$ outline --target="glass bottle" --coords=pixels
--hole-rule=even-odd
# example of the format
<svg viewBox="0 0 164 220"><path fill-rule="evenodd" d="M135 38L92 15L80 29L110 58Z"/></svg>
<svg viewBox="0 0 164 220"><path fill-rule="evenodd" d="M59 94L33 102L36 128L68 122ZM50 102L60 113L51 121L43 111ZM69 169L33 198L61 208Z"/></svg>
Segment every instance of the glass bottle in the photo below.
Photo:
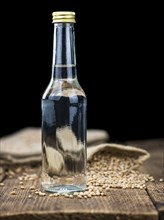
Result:
<svg viewBox="0 0 164 220"><path fill-rule="evenodd" d="M53 50L52 78L42 98L42 169L41 182L43 189L50 192L67 193L84 190L86 186L86 178L85 174L86 170L86 117L87 100L84 92L79 84L77 79L75 45L75 33L74 29L75 17L75 12L53 12L54 33Z"/></svg>

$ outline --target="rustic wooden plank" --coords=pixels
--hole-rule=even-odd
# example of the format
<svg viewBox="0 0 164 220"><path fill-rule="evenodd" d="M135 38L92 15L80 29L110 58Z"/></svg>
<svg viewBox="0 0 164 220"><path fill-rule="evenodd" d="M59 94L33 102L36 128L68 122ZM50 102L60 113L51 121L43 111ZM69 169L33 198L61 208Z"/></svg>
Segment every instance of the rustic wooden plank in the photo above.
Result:
<svg viewBox="0 0 164 220"><path fill-rule="evenodd" d="M154 203L159 212L160 220L163 220L163 183L158 182L159 179L163 177L163 168L162 164L164 163L163 156L164 139L159 140L128 142L128 144L145 148L151 153L151 159L146 162L142 169L142 171L149 173L156 178L156 183L148 183L147 195L146 190L130 189L132 190L118 189L111 189L107 197L99 197L87 199L65 198L51 198L48 196L44 197L40 197L31 192L29 188L32 185L39 189L39 180L31 181L26 183L25 190L16 189L17 195L11 197L10 192L14 190L14 186L20 186L18 178L8 179L4 180L5 186L0 188L1 193L0 202L0 219L121 219L158 219L158 214L153 204ZM28 197L29 194L33 196L30 200Z"/></svg>
<svg viewBox="0 0 164 220"><path fill-rule="evenodd" d="M5 186L1 187L0 186L1 194L0 215L0 219L28 219L93 219L101 219L122 220L126 219L137 220L141 219L144 220L158 220L158 214L146 191L137 189L111 189L106 197L96 197L85 199L54 197L49 197L49 193L44 197L40 197L30 190L30 186L35 186L36 189L40 188L40 180L38 179L30 181L26 181L24 190L20 189L20 185L17 177L10 179L9 178L4 181ZM17 195L9 195L14 189ZM32 195L32 198L28 198L28 195ZM17 189L13 188L17 187Z"/></svg>
<svg viewBox="0 0 164 220"><path fill-rule="evenodd" d="M155 182L151 182L147 183L147 192L158 211L159 213L159 218L160 220L164 220L164 182L161 182L158 180L163 179L164 179L164 139L159 139L157 140L151 140L133 141L129 141L128 144L135 146L141 147L145 149L150 152L151 158L147 161L146 161L144 165L141 167L141 171L144 172L151 174L155 179Z"/></svg>
<svg viewBox="0 0 164 220"><path fill-rule="evenodd" d="M156 207L159 212L159 218L160 220L164 220L164 182L151 182L147 184L147 191L149 195Z"/></svg>

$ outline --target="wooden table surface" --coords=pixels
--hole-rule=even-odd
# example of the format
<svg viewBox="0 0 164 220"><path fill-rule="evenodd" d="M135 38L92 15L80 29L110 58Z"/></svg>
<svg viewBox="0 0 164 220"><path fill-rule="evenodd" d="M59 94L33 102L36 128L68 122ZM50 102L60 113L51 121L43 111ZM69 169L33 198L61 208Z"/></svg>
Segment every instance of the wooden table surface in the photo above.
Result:
<svg viewBox="0 0 164 220"><path fill-rule="evenodd" d="M30 190L30 186L34 186L36 188L40 189L40 181L38 178L29 181L24 185L26 189L20 189L20 181L16 175L11 178L4 178L4 186L0 186L0 219L21 219L25 220L30 219L44 220L57 219L91 219L128 220L164 220L164 182L160 182L159 179L164 178L164 139L157 139L159 140L129 141L127 144L141 147L149 151L152 157L142 165L142 171L150 174L154 176L156 182L147 182L147 190L141 189L111 189L105 197L94 197L86 199L55 197L49 197L49 195L42 197L35 194ZM29 172L39 174L40 170L40 167L35 167ZM11 195L11 191L13 191L15 186L17 195ZM28 198L29 194L33 197Z"/></svg>

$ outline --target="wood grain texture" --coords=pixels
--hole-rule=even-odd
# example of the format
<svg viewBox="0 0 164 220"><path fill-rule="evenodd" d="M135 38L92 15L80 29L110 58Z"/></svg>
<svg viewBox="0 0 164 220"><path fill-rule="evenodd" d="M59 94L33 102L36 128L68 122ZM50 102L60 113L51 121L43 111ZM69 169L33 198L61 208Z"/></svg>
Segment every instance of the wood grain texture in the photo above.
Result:
<svg viewBox="0 0 164 220"><path fill-rule="evenodd" d="M7 219L25 219L64 219L110 219L129 219L158 220L158 215L156 210L145 190L131 189L112 189L108 192L108 196L104 197L97 197L86 199L50 197L48 193L45 197L40 197L30 190L30 186L35 186L36 189L40 188L39 179L32 181L26 181L25 189L20 189L19 181L17 178L7 179L4 182L5 186L0 188L1 192L0 219L5 219L7 216ZM9 195L14 190L16 191L16 195ZM28 195L32 195L32 198L28 198ZM15 186L18 189L14 189Z"/></svg>
<svg viewBox="0 0 164 220"><path fill-rule="evenodd" d="M147 192L150 198L158 211L160 220L164 220L164 182L161 182L158 180L163 179L164 181L164 139L160 139L154 140L156 139L152 140L133 141L129 141L128 144L130 144L134 146L138 146L143 148L147 150L150 153L151 157L149 160L147 160L141 168L140 170L143 172L149 173L150 174L155 178L155 182L151 182L147 183Z"/></svg>
<svg viewBox="0 0 164 220"><path fill-rule="evenodd" d="M164 220L164 182L156 182L152 183L152 182L147 184L147 190L148 194L150 197L155 206L159 212L159 218L160 220Z"/></svg>
<svg viewBox="0 0 164 220"><path fill-rule="evenodd" d="M45 197L40 197L30 190L30 186L34 186L36 189L40 189L40 180L38 179L26 181L24 185L25 189L20 189L19 179L16 176L10 179L8 178L3 181L6 186L0 187L0 219L13 219L18 220L23 219L27 220L32 219L48 220L53 219L86 219L93 220L91 219L128 220L163 220L164 187L163 182L159 182L159 178L163 178L163 153L164 139L158 140L128 142L128 144L141 147L148 150L151 155L151 159L148 160L142 168L143 172L149 173L155 177L156 181L147 184L147 190L131 189L111 189L106 197L95 197L86 199L50 197L48 193ZM40 168L34 168L33 173L40 173ZM16 191L16 195L9 195L14 190ZM32 194L32 199L27 197ZM13 188L17 186L17 190Z"/></svg>

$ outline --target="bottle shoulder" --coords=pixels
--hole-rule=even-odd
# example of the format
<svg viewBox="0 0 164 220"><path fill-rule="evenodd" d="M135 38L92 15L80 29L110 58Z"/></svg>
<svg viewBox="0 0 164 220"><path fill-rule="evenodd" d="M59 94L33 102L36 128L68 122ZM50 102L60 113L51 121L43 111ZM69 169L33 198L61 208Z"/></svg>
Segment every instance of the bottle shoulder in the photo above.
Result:
<svg viewBox="0 0 164 220"><path fill-rule="evenodd" d="M86 96L77 79L77 78L73 79L63 79L51 80L49 85L44 93L42 98L45 99L51 99L51 100L55 99L56 96L62 96L66 97L77 96L81 96L86 97Z"/></svg>

